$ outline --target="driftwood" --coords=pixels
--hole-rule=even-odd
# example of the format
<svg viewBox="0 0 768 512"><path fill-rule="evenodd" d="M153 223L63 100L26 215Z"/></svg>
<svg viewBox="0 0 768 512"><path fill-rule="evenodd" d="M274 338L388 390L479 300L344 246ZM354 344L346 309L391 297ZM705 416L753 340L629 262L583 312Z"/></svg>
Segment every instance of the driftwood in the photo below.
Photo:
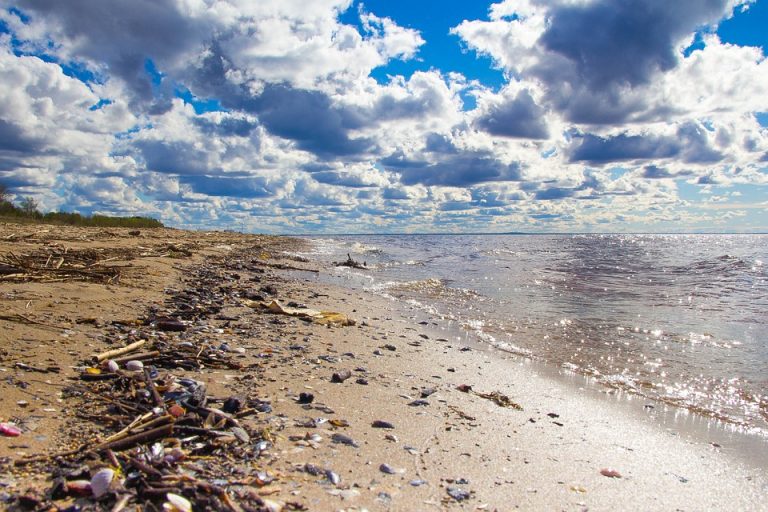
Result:
<svg viewBox="0 0 768 512"><path fill-rule="evenodd" d="M99 362L136 351L145 345L147 340L140 340L124 347L107 351L100 354L94 356L94 359Z"/></svg>
<svg viewBox="0 0 768 512"><path fill-rule="evenodd" d="M367 263L365 261L361 263L351 258L350 254L348 252L347 256L348 256L347 260L340 262L334 262L333 265L338 266L347 267L368 270Z"/></svg>

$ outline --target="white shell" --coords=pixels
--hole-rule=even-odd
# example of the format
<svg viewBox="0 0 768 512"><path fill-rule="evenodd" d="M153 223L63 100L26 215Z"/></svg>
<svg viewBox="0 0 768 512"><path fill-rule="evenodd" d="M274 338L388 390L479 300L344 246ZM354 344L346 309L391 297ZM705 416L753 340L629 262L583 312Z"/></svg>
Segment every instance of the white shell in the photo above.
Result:
<svg viewBox="0 0 768 512"><path fill-rule="evenodd" d="M113 360L108 360L106 364L106 368L111 372L116 372L119 368L119 364Z"/></svg>
<svg viewBox="0 0 768 512"><path fill-rule="evenodd" d="M90 483L93 496L99 498L107 493L115 476L114 470L107 468L103 468L94 474Z"/></svg>
<svg viewBox="0 0 768 512"><path fill-rule="evenodd" d="M142 371L144 367L143 362L141 361L136 360L132 360L127 362L125 366L126 370L133 371Z"/></svg>
<svg viewBox="0 0 768 512"><path fill-rule="evenodd" d="M167 502L163 504L163 509L168 512L192 512L192 506L189 500L188 500L182 496L168 492L167 497Z"/></svg>

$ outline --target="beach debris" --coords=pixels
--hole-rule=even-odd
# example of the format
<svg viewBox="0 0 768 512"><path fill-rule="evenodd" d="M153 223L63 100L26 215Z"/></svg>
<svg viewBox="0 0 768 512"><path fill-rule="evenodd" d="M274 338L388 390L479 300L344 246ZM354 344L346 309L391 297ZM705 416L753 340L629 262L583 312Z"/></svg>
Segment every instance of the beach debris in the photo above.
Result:
<svg viewBox="0 0 768 512"><path fill-rule="evenodd" d="M355 440L348 436L338 433L332 435L331 439L333 443L347 445L355 448L359 448L359 444Z"/></svg>
<svg viewBox="0 0 768 512"><path fill-rule="evenodd" d="M358 377L355 382L360 385L367 385L369 384L368 380L362 377Z"/></svg>
<svg viewBox="0 0 768 512"><path fill-rule="evenodd" d="M98 354L94 356L94 360L98 362L114 359L116 357L124 355L133 352L137 351L143 347L147 342L147 340L142 339L123 347L111 350Z"/></svg>
<svg viewBox="0 0 768 512"><path fill-rule="evenodd" d="M372 422L372 428L389 429L393 429L396 427L391 423L386 421L380 420L376 420Z"/></svg>
<svg viewBox="0 0 768 512"><path fill-rule="evenodd" d="M351 258L350 254L348 252L347 256L347 260L339 262L334 262L333 265L339 267L348 267L358 269L367 269L367 262L361 263Z"/></svg>
<svg viewBox="0 0 768 512"><path fill-rule="evenodd" d="M604 468L600 470L600 474L603 476L611 478L622 478L622 476L617 470L610 468Z"/></svg>
<svg viewBox="0 0 768 512"><path fill-rule="evenodd" d="M166 494L167 501L163 505L163 510L167 512L192 512L192 505L190 501L184 497L170 492Z"/></svg>
<svg viewBox="0 0 768 512"><path fill-rule="evenodd" d="M14 425L10 423L0 423L0 434L7 437L16 437L20 436L22 432L19 428Z"/></svg>
<svg viewBox="0 0 768 512"><path fill-rule="evenodd" d="M110 468L102 468L93 475L90 482L91 491L94 497L98 499L108 492L112 483L115 478L115 471Z"/></svg>
<svg viewBox="0 0 768 512"><path fill-rule="evenodd" d="M428 406L429 402L427 400L421 399L417 399L408 403L409 406L415 407L424 406Z"/></svg>
<svg viewBox="0 0 768 512"><path fill-rule="evenodd" d="M410 481L409 480L409 485L413 486L414 487L419 487L427 484L428 483L426 480L420 479L414 479Z"/></svg>
<svg viewBox="0 0 768 512"><path fill-rule="evenodd" d="M466 500L471 497L471 492L461 489L461 488L449 486L446 490L449 496L458 502Z"/></svg>
<svg viewBox="0 0 768 512"><path fill-rule="evenodd" d="M315 397L312 393L302 392L301 392L298 397L297 402L300 404L310 404L313 402Z"/></svg>
<svg viewBox="0 0 768 512"><path fill-rule="evenodd" d="M349 370L345 369L333 373L331 378L331 382L336 383L342 383L351 377L352 374Z"/></svg>
<svg viewBox="0 0 768 512"><path fill-rule="evenodd" d="M324 473L326 477L333 485L337 485L341 482L341 478L338 474L333 471L329 469L327 469Z"/></svg>
<svg viewBox="0 0 768 512"><path fill-rule="evenodd" d="M356 325L356 321L341 313L336 312L322 311L306 308L291 308L283 305L277 300L273 300L268 303L245 300L245 305L254 308L260 308L272 313L296 317L306 319L317 324L331 326L352 326Z"/></svg>
<svg viewBox="0 0 768 512"><path fill-rule="evenodd" d="M126 361L125 368L126 370L135 372L142 371L143 371L144 367L144 365L142 361L136 360L132 360L127 362Z"/></svg>
<svg viewBox="0 0 768 512"><path fill-rule="evenodd" d="M473 390L472 386L466 384L462 384L456 387L457 390L466 393L471 393L477 396L491 401L500 407L504 407L522 411L523 410L522 406L512 400L507 396L498 391L494 391L489 393L482 393Z"/></svg>
<svg viewBox="0 0 768 512"><path fill-rule="evenodd" d="M422 398L426 398L437 392L437 388L433 387L429 387L431 388L423 388L420 392L421 399Z"/></svg>
<svg viewBox="0 0 768 512"><path fill-rule="evenodd" d="M392 475L405 473L405 470L400 468L395 468L388 464L384 463L383 463L379 465L379 470L383 473Z"/></svg>

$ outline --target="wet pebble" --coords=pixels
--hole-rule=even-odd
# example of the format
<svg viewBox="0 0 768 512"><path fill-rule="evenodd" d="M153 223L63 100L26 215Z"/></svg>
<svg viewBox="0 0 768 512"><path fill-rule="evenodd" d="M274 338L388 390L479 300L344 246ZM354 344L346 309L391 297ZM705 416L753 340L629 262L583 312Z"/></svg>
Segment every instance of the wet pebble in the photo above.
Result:
<svg viewBox="0 0 768 512"><path fill-rule="evenodd" d="M351 377L351 372L345 369L338 372L333 373L331 378L331 382L336 383L342 383Z"/></svg>
<svg viewBox="0 0 768 512"><path fill-rule="evenodd" d="M393 475L396 474L401 474L405 472L405 470L393 467L388 464L384 463L383 463L379 466L379 470L384 473Z"/></svg>
<svg viewBox="0 0 768 512"><path fill-rule="evenodd" d="M420 394L421 398L426 398L430 396L435 393L437 389L433 387L429 387L431 388L425 388L421 390Z"/></svg>
<svg viewBox="0 0 768 512"><path fill-rule="evenodd" d="M354 448L359 448L358 444L355 440L348 436L338 433L334 433L331 439L333 443L342 444L349 446L356 447Z"/></svg>
<svg viewBox="0 0 768 512"><path fill-rule="evenodd" d="M315 397L312 393L301 392L299 395L298 400L297 400L299 404L309 404L313 402Z"/></svg>
<svg viewBox="0 0 768 512"><path fill-rule="evenodd" d="M457 487L448 487L446 490L450 497L457 501L462 501L470 498L471 494L470 492Z"/></svg>
<svg viewBox="0 0 768 512"><path fill-rule="evenodd" d="M341 481L341 477L336 473L329 469L325 471L325 475L328 480L334 485L338 485Z"/></svg>

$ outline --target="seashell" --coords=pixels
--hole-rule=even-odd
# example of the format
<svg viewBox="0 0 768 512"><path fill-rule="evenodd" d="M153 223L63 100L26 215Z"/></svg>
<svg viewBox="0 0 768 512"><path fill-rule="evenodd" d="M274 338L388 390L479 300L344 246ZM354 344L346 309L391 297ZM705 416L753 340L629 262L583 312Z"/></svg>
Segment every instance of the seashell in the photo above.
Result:
<svg viewBox="0 0 768 512"><path fill-rule="evenodd" d="M192 507L191 502L182 496L172 493L167 493L167 501L163 505L163 510L167 512L192 512Z"/></svg>
<svg viewBox="0 0 768 512"><path fill-rule="evenodd" d="M90 484L91 490L95 498L99 498L107 493L115 477L115 472L110 468L103 468L96 472L91 479Z"/></svg>
<svg viewBox="0 0 768 512"><path fill-rule="evenodd" d="M119 364L113 360L108 360L105 366L107 370L114 373L115 372L119 369Z"/></svg>
<svg viewBox="0 0 768 512"><path fill-rule="evenodd" d="M325 471L325 475L330 482L334 485L338 485L341 481L341 477L336 473L329 469Z"/></svg>
<svg viewBox="0 0 768 512"><path fill-rule="evenodd" d="M143 363L142 361L134 360L130 360L132 361L128 361L125 365L126 370L131 371L142 371L144 367Z"/></svg>
<svg viewBox="0 0 768 512"><path fill-rule="evenodd" d="M405 472L405 470L401 469L395 468L386 463L382 463L379 467L380 471L386 474L401 474Z"/></svg>
<svg viewBox="0 0 768 512"><path fill-rule="evenodd" d="M66 482L66 488L68 493L70 494L82 496L87 496L91 494L91 483L87 480L74 480Z"/></svg>
<svg viewBox="0 0 768 512"><path fill-rule="evenodd" d="M168 463L174 463L184 459L186 457L186 453L180 448L176 447L166 451L164 457L164 461Z"/></svg>
<svg viewBox="0 0 768 512"><path fill-rule="evenodd" d="M168 413L174 417L177 418L185 414L186 410L181 406L177 404L174 404L168 408Z"/></svg>
<svg viewBox="0 0 768 512"><path fill-rule="evenodd" d="M389 422L381 420L375 420L372 424L373 429L374 428L389 429L393 429L395 428L393 424Z"/></svg>
<svg viewBox="0 0 768 512"><path fill-rule="evenodd" d="M622 478L622 476L617 470L610 468L604 468L600 470L600 474L606 477L613 478Z"/></svg>
<svg viewBox="0 0 768 512"><path fill-rule="evenodd" d="M280 512L284 509L285 505L281 502L276 501L268 499L262 499L263 503L263 507L269 512Z"/></svg>

